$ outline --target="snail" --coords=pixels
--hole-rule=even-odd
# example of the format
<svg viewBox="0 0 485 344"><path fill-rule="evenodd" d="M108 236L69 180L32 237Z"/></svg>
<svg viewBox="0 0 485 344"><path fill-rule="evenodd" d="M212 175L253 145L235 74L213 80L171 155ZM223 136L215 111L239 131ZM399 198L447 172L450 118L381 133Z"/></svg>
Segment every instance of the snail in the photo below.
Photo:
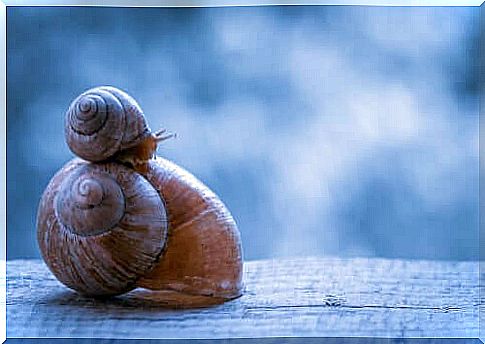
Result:
<svg viewBox="0 0 485 344"><path fill-rule="evenodd" d="M157 143L169 136L161 136L162 131L152 133L138 104L124 92L112 87L99 87L85 92L72 102L66 114L66 141L75 154L81 152L82 156L69 161L51 179L40 200L37 218L37 238L42 257L53 274L66 286L88 296L113 296L125 293L139 287L155 291L164 291L182 305L189 305L196 300L208 303L216 303L242 296L242 273L243 260L240 236L235 220L219 197L192 174L169 160L154 155ZM76 109L90 113L77 116ZM87 130L82 125L82 118L86 121ZM95 127L101 128L98 132L91 130ZM116 129L110 130L110 126L116 124ZM94 147L91 151L82 145ZM103 120L95 119L99 115Z"/></svg>
<svg viewBox="0 0 485 344"><path fill-rule="evenodd" d="M152 133L147 123L143 112L137 102L125 92L114 87L104 86L91 89L82 93L70 105L65 116L65 135L68 146L74 154L85 160L95 162L104 161L116 156L117 160L129 163L134 166L142 165L154 155L158 143L174 136L173 134L164 135L167 130L162 130Z"/></svg>

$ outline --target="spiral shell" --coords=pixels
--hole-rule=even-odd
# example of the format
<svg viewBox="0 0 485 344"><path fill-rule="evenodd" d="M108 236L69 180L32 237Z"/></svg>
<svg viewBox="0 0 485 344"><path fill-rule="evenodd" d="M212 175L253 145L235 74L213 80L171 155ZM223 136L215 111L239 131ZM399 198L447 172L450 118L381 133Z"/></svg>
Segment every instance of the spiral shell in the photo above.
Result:
<svg viewBox="0 0 485 344"><path fill-rule="evenodd" d="M152 134L142 110L135 100L123 91L109 86L102 86L88 90L76 98L70 105L66 113L65 122L65 135L67 143L72 152L83 159L94 162L106 160L113 156L118 152L135 146Z"/></svg>
<svg viewBox="0 0 485 344"><path fill-rule="evenodd" d="M165 207L158 193L146 179L129 168L115 162L94 164L78 159L68 162L52 179L42 197L39 206L37 222L37 239L44 260L56 277L67 286L84 294L100 296L121 294L136 287L136 281L151 270L161 255L165 246L168 230L168 222Z"/></svg>

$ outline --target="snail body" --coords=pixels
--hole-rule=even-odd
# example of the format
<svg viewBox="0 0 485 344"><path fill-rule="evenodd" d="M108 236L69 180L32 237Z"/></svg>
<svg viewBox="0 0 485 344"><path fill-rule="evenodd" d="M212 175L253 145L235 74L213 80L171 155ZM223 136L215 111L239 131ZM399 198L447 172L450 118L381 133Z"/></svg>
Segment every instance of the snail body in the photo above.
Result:
<svg viewBox="0 0 485 344"><path fill-rule="evenodd" d="M162 136L166 131L151 132L138 104L124 92L111 87L100 87L84 92L72 102L66 114L65 128L66 140L72 151L80 157L70 161L51 179L39 203L37 222L37 238L42 257L57 279L70 288L88 296L110 296L122 294L138 287L164 292L184 307L194 302L213 303L235 298L242 294L242 249L239 231L233 217L218 196L188 171L168 160L155 156L157 144L172 135Z"/></svg>

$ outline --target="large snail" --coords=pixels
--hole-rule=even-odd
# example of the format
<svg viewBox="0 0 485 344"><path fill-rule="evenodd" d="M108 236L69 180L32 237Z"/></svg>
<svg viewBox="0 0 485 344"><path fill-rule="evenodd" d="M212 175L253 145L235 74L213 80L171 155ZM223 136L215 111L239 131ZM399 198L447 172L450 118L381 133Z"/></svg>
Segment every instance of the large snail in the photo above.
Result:
<svg viewBox="0 0 485 344"><path fill-rule="evenodd" d="M65 285L83 294L94 296L118 295L138 287L154 290L170 291L177 294L180 303L190 303L193 295L215 302L236 298L242 294L242 250L239 231L231 214L219 198L192 174L168 160L154 156L158 142L170 136L162 132L152 133L138 104L124 92L112 87L98 87L85 92L72 102L66 114L65 129L66 139L71 150L80 157L69 162L52 178L40 201L37 219L37 237L42 257L53 274Z"/></svg>

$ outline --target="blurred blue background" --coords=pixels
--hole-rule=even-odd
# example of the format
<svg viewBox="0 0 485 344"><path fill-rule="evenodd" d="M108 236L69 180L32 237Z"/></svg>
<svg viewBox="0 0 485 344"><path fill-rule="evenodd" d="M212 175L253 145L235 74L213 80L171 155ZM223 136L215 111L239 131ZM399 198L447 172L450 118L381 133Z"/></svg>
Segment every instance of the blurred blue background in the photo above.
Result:
<svg viewBox="0 0 485 344"><path fill-rule="evenodd" d="M38 201L51 176L73 156L63 140L63 115L71 100L86 89L100 85L113 85L128 91L142 106L152 129L166 128L177 133L179 138L165 142L157 152L188 169L219 194L233 214L240 227L246 259L316 255L360 256L465 260L478 258L478 70L479 8L414 8L392 7L275 6L222 8L41 8L7 8L7 176L8 180L7 219L7 258L38 257L35 222Z"/></svg>

